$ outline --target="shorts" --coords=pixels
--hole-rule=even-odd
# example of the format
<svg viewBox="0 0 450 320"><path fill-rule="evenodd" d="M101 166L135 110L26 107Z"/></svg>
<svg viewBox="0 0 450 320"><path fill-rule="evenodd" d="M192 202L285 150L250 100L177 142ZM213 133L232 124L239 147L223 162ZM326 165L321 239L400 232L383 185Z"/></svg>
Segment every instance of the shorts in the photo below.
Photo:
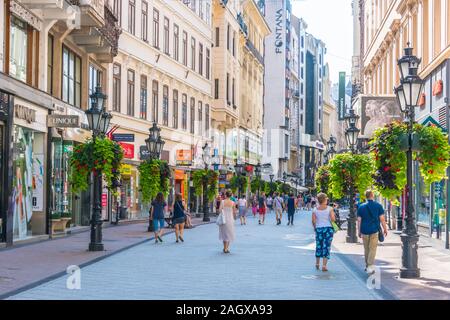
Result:
<svg viewBox="0 0 450 320"><path fill-rule="evenodd" d="M266 208L264 207L260 207L259 210L259 214L264 215L266 214Z"/></svg>
<svg viewBox="0 0 450 320"><path fill-rule="evenodd" d="M247 208L244 206L240 206L239 209L239 214L241 217L245 217L246 216Z"/></svg>
<svg viewBox="0 0 450 320"><path fill-rule="evenodd" d="M177 217L179 218L175 218L174 217L173 222L174 225L179 224L185 223L186 219L186 217Z"/></svg>
<svg viewBox="0 0 450 320"><path fill-rule="evenodd" d="M164 228L164 224L165 220L163 219L154 219L153 222L154 230L155 232L160 230L160 229Z"/></svg>
<svg viewBox="0 0 450 320"><path fill-rule="evenodd" d="M268 205L266 206L270 209L268 210L273 210L273 205Z"/></svg>

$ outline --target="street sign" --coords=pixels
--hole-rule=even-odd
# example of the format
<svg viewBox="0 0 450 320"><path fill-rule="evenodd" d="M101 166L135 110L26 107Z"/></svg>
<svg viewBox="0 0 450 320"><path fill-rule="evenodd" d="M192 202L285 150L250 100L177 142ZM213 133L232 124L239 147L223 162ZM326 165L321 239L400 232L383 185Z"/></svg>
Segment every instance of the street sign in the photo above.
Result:
<svg viewBox="0 0 450 320"><path fill-rule="evenodd" d="M345 87L346 73L344 72L339 72L339 86L338 115L338 120L342 120L344 119L346 110L344 109L346 108L345 103Z"/></svg>
<svg viewBox="0 0 450 320"><path fill-rule="evenodd" d="M135 140L135 136L134 134L120 133L115 133L113 134L112 135L112 140L119 142L134 142Z"/></svg>
<svg viewBox="0 0 450 320"><path fill-rule="evenodd" d="M124 158L131 159L135 158L134 157L134 146L135 145L126 143L120 142L119 143L123 150L124 154Z"/></svg>

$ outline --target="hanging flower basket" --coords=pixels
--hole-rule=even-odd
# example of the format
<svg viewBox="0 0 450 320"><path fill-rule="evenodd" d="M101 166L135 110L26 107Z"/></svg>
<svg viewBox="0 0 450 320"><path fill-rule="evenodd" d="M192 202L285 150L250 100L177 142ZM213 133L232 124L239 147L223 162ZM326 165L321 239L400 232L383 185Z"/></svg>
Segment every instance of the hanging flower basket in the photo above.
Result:
<svg viewBox="0 0 450 320"><path fill-rule="evenodd" d="M370 142L371 154L375 162L376 169L374 176L376 189L385 197L394 201L401 195L406 185L406 156L405 152L408 148L408 141L407 126L405 123L395 122L376 130L373 140ZM429 126L424 126L420 124L415 124L413 130L412 141L413 159L419 162L419 170L424 181L425 186L424 190L428 190L431 183L440 181L446 177L446 169L450 162L450 147L447 140L447 136L437 127L433 125Z"/></svg>
<svg viewBox="0 0 450 320"><path fill-rule="evenodd" d="M192 176L193 176L193 183L195 191L195 195L199 196L203 196L203 186L205 182L207 186L207 192L208 200L211 201L215 198L218 193L218 174L216 171L208 169L207 170L203 169L204 170L199 170L194 172Z"/></svg>
<svg viewBox="0 0 450 320"><path fill-rule="evenodd" d="M167 161L156 159L149 159L145 161L138 167L140 179L140 189L143 203L150 203L156 196L159 192L163 192L164 195L167 196L169 192L169 182L171 175L170 168Z"/></svg>

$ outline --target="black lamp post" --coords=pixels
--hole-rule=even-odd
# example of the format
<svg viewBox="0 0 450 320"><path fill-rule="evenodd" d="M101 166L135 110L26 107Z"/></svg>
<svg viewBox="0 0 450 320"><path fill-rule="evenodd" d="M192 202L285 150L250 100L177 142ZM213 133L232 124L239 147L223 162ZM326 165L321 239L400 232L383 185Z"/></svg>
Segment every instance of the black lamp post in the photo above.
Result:
<svg viewBox="0 0 450 320"><path fill-rule="evenodd" d="M151 128L150 126L149 132L149 136L145 141L149 154L150 159L159 159L161 154L161 152L165 143L166 142L162 140L160 133L161 129L158 127L156 122L153 122L153 124ZM149 218L149 222L148 231L150 232L154 231L153 226L153 221L150 216Z"/></svg>
<svg viewBox="0 0 450 320"><path fill-rule="evenodd" d="M359 116L355 114L353 109L350 109L348 114L345 118L347 125L347 129L345 133L348 145L353 155L356 151L356 147L360 130L356 126ZM350 203L349 216L347 220L347 232L346 243L357 243L358 241L357 237L356 222L356 197L353 185L350 189Z"/></svg>
<svg viewBox="0 0 450 320"><path fill-rule="evenodd" d="M91 103L90 109L86 110L85 113L87 117L89 125L89 129L91 130L94 143L98 136L103 137L107 132L112 115L104 110L104 103L107 97L106 95L102 93L100 86L97 86L95 92L90 95ZM102 242L102 227L101 212L102 208L100 198L101 200L102 188L102 171L96 169L93 173L93 208L90 222L91 228L89 248L89 251L104 251L104 246Z"/></svg>
<svg viewBox="0 0 450 320"><path fill-rule="evenodd" d="M210 221L208 209L208 193L207 195L208 181L206 176L205 174L203 181L203 212L204 216L203 218L203 222L208 222ZM204 161L205 171L209 170L208 169L208 167L211 161L210 148L206 142L205 144L202 148L203 152L202 155L203 163Z"/></svg>
<svg viewBox="0 0 450 320"><path fill-rule="evenodd" d="M415 222L415 216L412 191L413 183L413 173L412 142L413 128L415 121L415 108L418 104L423 85L423 81L417 74L419 64L421 60L412 54L413 50L408 44L408 48L404 48L404 56L398 60L398 64L401 76L401 85L395 88L394 91L397 97L399 106L404 114L407 121L408 129L408 148L406 153L407 159L407 175L406 198L406 210L405 225L403 228L401 236L402 246L402 266L400 270L400 278L415 278L420 277L420 270L418 267L418 256L417 245L419 238Z"/></svg>
<svg viewBox="0 0 450 320"><path fill-rule="evenodd" d="M258 181L257 198L259 199L260 192L260 188L261 172L261 163L257 162L259 163L255 166L255 174Z"/></svg>
<svg viewBox="0 0 450 320"><path fill-rule="evenodd" d="M240 178L242 174L243 168L243 164L239 163L241 162L237 160L239 159L236 159L235 168L235 172L238 178L239 178L238 183L238 196L240 199L241 195L241 189Z"/></svg>

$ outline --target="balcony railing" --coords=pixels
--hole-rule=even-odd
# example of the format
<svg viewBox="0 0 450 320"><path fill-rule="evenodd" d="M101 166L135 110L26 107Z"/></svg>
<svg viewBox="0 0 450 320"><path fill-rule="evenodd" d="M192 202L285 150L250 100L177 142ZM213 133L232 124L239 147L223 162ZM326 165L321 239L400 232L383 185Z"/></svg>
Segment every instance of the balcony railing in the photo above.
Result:
<svg viewBox="0 0 450 320"><path fill-rule="evenodd" d="M248 37L248 28L243 18L241 13L238 13L237 18L238 23L240 27L241 32L246 36L244 37Z"/></svg>
<svg viewBox="0 0 450 320"><path fill-rule="evenodd" d="M263 57L256 48L253 44L248 38L246 41L246 46L249 50L255 57L261 65L264 65L264 59Z"/></svg>
<svg viewBox="0 0 450 320"><path fill-rule="evenodd" d="M110 46L111 48L110 54L114 57L118 54L118 40L122 30L118 25L118 20L117 18L108 6L105 6L104 9L105 25L99 29L99 31Z"/></svg>

